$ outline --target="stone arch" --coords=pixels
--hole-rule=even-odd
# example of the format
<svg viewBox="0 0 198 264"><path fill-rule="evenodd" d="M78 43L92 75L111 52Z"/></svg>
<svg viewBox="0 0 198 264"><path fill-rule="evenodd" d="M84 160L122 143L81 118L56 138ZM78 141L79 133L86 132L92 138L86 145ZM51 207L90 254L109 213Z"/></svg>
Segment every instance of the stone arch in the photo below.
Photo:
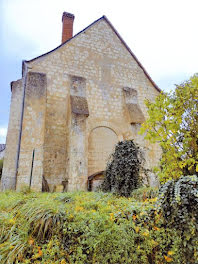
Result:
<svg viewBox="0 0 198 264"><path fill-rule="evenodd" d="M115 145L118 141L118 137L115 131L108 127L104 126L98 126L91 130L88 140L88 174L89 176L100 171L101 171L105 170L107 161L111 153L113 152Z"/></svg>
<svg viewBox="0 0 198 264"><path fill-rule="evenodd" d="M113 130L113 131L118 137L119 141L122 141L123 139L123 133L122 129L118 125L113 122L107 121L98 121L97 123L97 121L90 124L88 131L88 133L89 137L91 133L95 128L100 127L106 127L112 130Z"/></svg>

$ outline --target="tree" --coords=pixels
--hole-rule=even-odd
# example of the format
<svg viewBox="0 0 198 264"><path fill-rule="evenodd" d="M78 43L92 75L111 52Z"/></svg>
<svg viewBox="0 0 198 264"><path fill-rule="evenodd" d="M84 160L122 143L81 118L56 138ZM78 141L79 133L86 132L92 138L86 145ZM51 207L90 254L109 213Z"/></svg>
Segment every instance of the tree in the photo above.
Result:
<svg viewBox="0 0 198 264"><path fill-rule="evenodd" d="M160 162L160 168L158 168L158 174L162 183L172 179L176 179L182 176L189 175L198 174L198 74L196 74L189 80L177 86L173 92L167 93L162 92L156 99L154 103L146 101L146 105L148 109L148 120L142 125L141 134L146 133L145 139L146 139L154 143L158 141L162 149L162 154Z"/></svg>
<svg viewBox="0 0 198 264"><path fill-rule="evenodd" d="M115 152L112 155L107 165L104 181L101 187L103 191L109 191L126 197L130 196L131 192L139 187L141 182L140 177L140 173L143 169L142 165L144 161L142 153L139 147L131 140L126 140L118 143L115 148Z"/></svg>

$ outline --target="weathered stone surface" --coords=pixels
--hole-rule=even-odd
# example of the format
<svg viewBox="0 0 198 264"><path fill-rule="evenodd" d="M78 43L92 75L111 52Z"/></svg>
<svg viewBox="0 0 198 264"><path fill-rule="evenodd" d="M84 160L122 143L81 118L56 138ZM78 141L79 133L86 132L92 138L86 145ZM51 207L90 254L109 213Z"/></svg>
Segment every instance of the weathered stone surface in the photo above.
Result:
<svg viewBox="0 0 198 264"><path fill-rule="evenodd" d="M4 160L3 170L2 174L1 187L2 190L10 189L14 190L16 187L16 179L17 167L16 169L17 163L19 142L20 130L20 125L22 108L23 98L23 83L22 79L11 83L12 94L10 110L9 124L8 129L6 141L6 148Z"/></svg>
<svg viewBox="0 0 198 264"><path fill-rule="evenodd" d="M88 106L87 101L87 99L83 97L79 96L71 96L71 109L72 113L77 114L85 115L88 116L89 114Z"/></svg>
<svg viewBox="0 0 198 264"><path fill-rule="evenodd" d="M86 116L84 115L80 115L71 113L71 121L70 132L69 139L70 137L69 147L68 151L69 151L68 175L68 191L81 190L86 190L87 188L87 177L88 173L87 162L86 139Z"/></svg>
<svg viewBox="0 0 198 264"><path fill-rule="evenodd" d="M25 88L25 97L24 110L22 130L21 142L18 171L17 178L17 183L16 187L18 191L25 186L29 186L35 190L42 190L43 166L43 153L45 120L46 98L46 88L47 84L46 75L42 73L36 72L29 72L27 76L27 80Z"/></svg>
<svg viewBox="0 0 198 264"><path fill-rule="evenodd" d="M135 123L143 123L145 120L144 116L139 105L137 104L130 103L125 105L127 106L129 112L130 118L130 123L134 124Z"/></svg>
<svg viewBox="0 0 198 264"><path fill-rule="evenodd" d="M124 97L126 105L126 106L128 110L130 121L131 124L139 123L143 123L145 120L144 116L138 102L138 94L136 90L128 87L124 87L123 89Z"/></svg>

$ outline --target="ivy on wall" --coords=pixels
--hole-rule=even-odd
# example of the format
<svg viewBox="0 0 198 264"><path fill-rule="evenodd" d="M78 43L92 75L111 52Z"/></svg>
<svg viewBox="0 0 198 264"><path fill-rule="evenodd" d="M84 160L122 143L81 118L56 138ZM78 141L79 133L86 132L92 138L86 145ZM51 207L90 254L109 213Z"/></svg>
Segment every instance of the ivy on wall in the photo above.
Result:
<svg viewBox="0 0 198 264"><path fill-rule="evenodd" d="M133 140L127 140L120 142L116 145L115 150L110 159L107 165L104 181L102 185L102 190L106 192L110 191L119 195L128 197L134 189L136 189L140 186L141 182L140 172L143 167L144 160L143 155L139 147L135 144Z"/></svg>

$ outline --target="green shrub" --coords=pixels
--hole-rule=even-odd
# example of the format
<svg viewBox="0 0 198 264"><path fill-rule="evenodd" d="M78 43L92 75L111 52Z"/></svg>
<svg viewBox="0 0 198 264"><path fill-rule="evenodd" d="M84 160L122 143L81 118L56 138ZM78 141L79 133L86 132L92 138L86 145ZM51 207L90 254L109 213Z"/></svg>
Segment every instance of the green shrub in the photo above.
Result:
<svg viewBox="0 0 198 264"><path fill-rule="evenodd" d="M142 167L143 157L139 147L131 140L126 140L118 143L115 148L115 152L112 155L111 159L108 163L106 169L104 181L101 187L102 190L105 191L112 192L119 195L129 197L132 191L140 186L141 181L140 176L140 171Z"/></svg>

